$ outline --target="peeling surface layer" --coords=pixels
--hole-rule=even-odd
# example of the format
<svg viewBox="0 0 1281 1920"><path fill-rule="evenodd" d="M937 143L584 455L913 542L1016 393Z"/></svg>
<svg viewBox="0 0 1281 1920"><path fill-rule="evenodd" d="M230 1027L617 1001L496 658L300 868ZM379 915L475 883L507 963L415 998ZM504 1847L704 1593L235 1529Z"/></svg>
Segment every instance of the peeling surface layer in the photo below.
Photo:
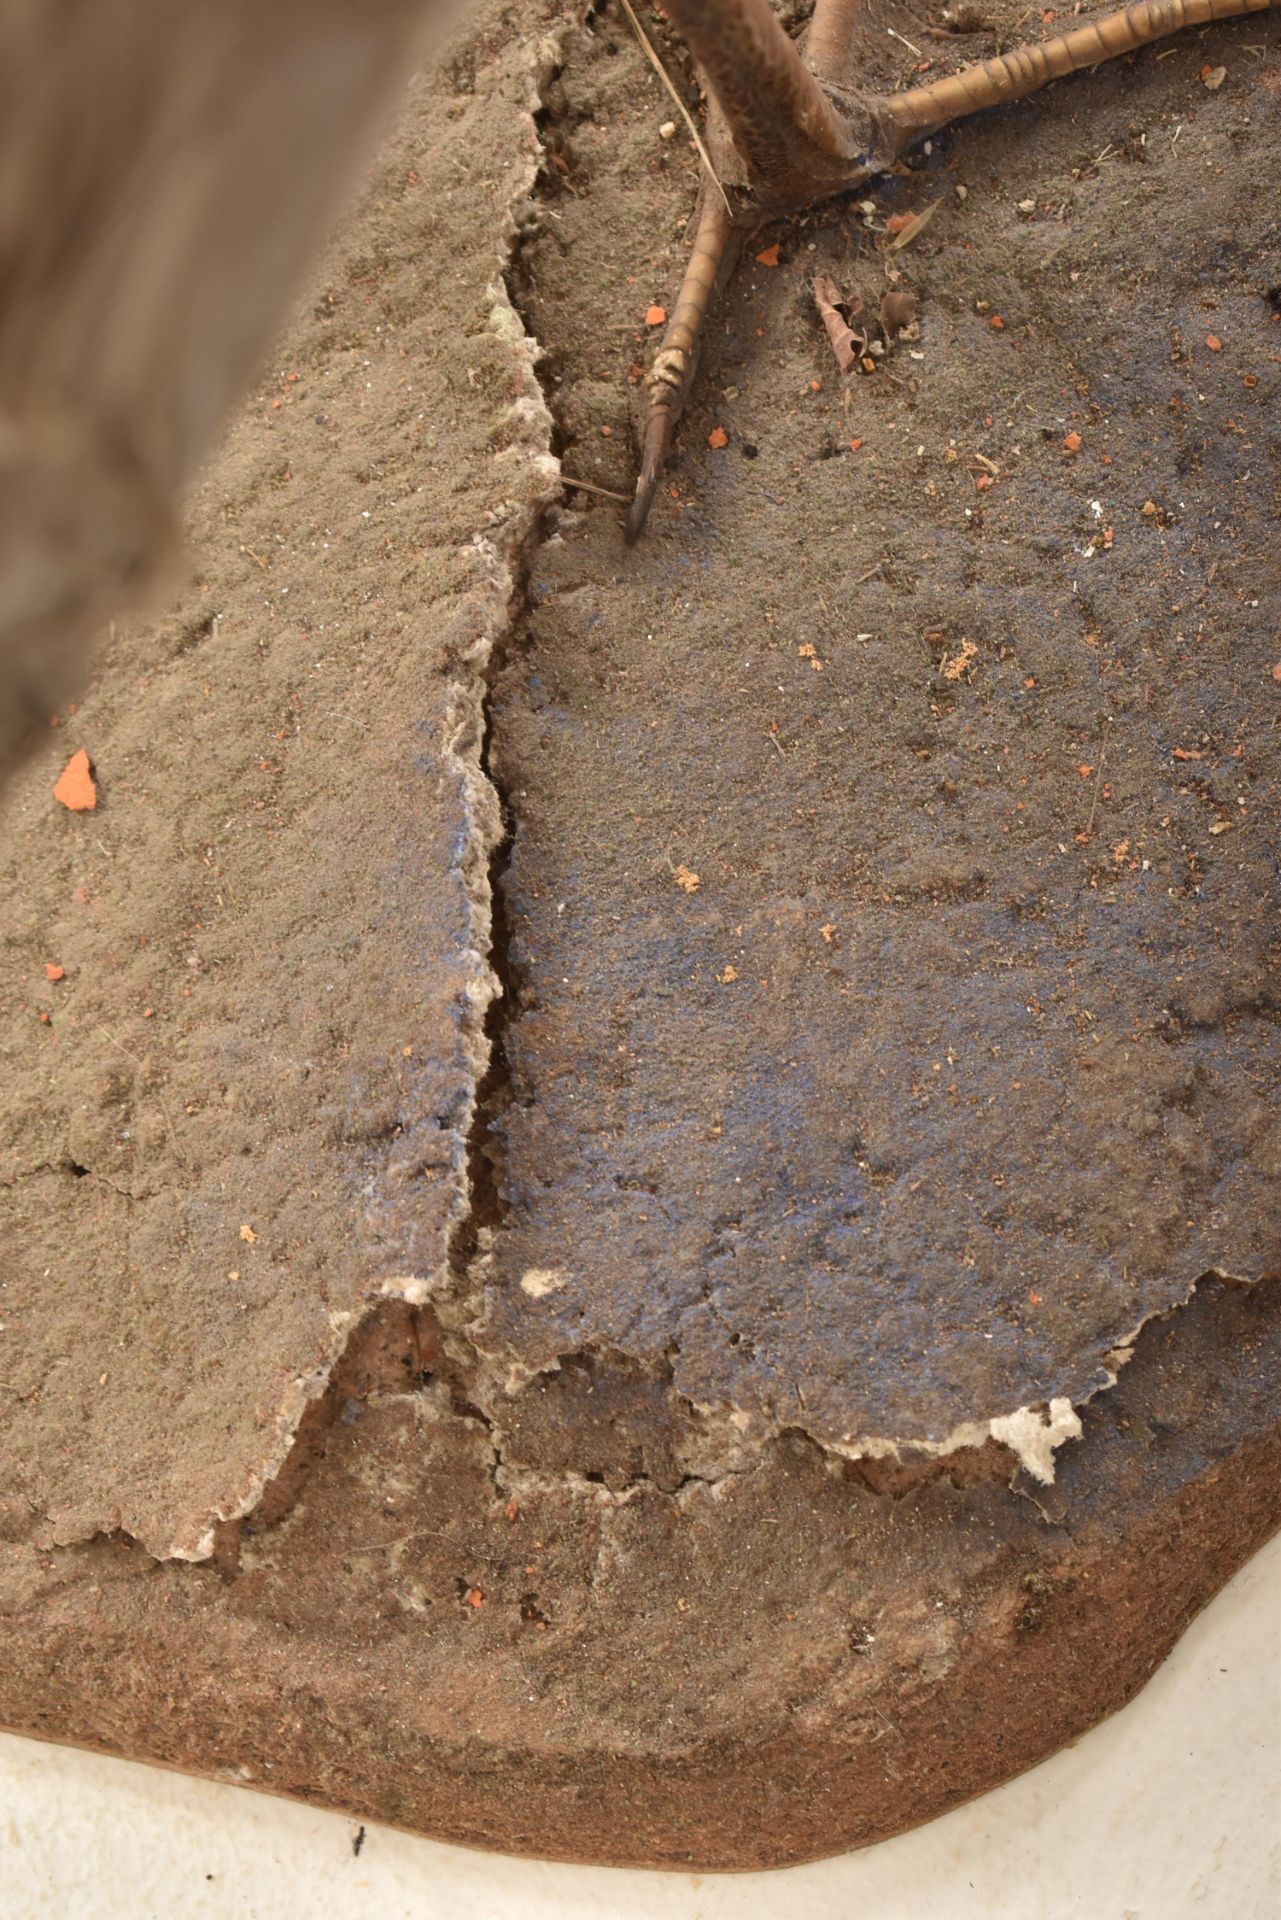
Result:
<svg viewBox="0 0 1281 1920"><path fill-rule="evenodd" d="M1274 287L1281 274L1274 209L1239 168L1203 169L1209 209L1172 254L1134 265L1134 223L1181 198L1185 149L1152 137L1141 167L1082 179L1073 102L1107 131L1129 96L1122 70L1042 107L951 134L912 177L879 193L875 223L941 196L946 210L896 266L922 303L919 346L874 376L834 383L821 328L797 317L815 270L871 293L888 263L845 207L782 234L782 266L744 265L717 319L669 488L645 542L625 556L612 504L587 498L536 556L527 645L507 659L495 705L493 764L520 803L506 891L512 995L506 1100L493 1119L501 1224L482 1282L478 1339L514 1386L573 1355L622 1353L644 1372L667 1366L682 1402L740 1422L746 1438L796 1427L832 1450L947 1449L999 1428L1049 1472L1049 1424L1063 1440L1135 1326L1183 1301L1207 1269L1251 1279L1276 1264L1281 1232L1281 1052L1277 1026L1281 762L1275 725L1277 460ZM565 467L601 484L625 483L625 379L602 383L603 344L637 358L641 299L610 267L613 238L588 200L550 181L550 216L523 256L530 329L555 343ZM627 46L600 32L574 40L547 129L586 178L611 165L625 219L688 207L694 163L655 169ZM989 164L1016 174L1037 218L995 227L951 190ZM1145 113L1178 112L1203 149L1217 111L1165 69L1148 82ZM679 271L674 243L645 284L656 297ZM606 312L578 304L584 278L605 290ZM1206 349L1207 312L1236 357ZM1276 125L1276 96L1260 86L1256 110Z"/></svg>
<svg viewBox="0 0 1281 1920"><path fill-rule="evenodd" d="M502 281L514 215L536 170L535 87L549 60L535 16L521 44L493 40L495 9L452 60L453 86L416 83L408 112L192 505L193 580L164 619L112 632L95 685L5 800L0 1005L6 1079L0 1131L0 1430L6 1519L63 1542L120 1527L158 1554L206 1555L216 1520L252 1505L380 1281L438 1274L467 1208L466 1145L491 993L487 862L502 823L479 762L485 670L515 594L517 560L554 478L545 411ZM83 745L96 763L101 803L94 815L68 815L50 796L66 754ZM466 252L438 240L461 222L483 238Z"/></svg>
<svg viewBox="0 0 1281 1920"><path fill-rule="evenodd" d="M156 1564L130 1542L104 1539L49 1555L0 1537L0 1722L308 1798L466 1843L563 1858L703 1868L778 1865L874 1840L940 1812L1051 1752L1135 1691L1195 1610L1277 1520L1281 1291L1206 1283L1168 1326L1147 1328L1115 1389L1085 1409L1083 1444L1066 1449L1055 1488L1012 1498L1001 1478L955 1472L897 1484L790 1435L763 1448L751 1471L670 1491L651 1481L617 1493L601 1474L504 1466L484 1423L462 1403L427 1322L390 1303L377 1335L344 1358L337 1418L313 1448L305 1481L245 1524L238 1554L216 1568Z"/></svg>
<svg viewBox="0 0 1281 1920"><path fill-rule="evenodd" d="M199 576L166 621L115 636L98 687L9 802L5 1014L11 1024L0 1415L12 1513L55 1543L123 1529L157 1553L202 1558L289 1465L294 1432L381 1299L430 1304L505 1459L669 1488L744 1471L783 1432L847 1459L944 1466L995 1441L1041 1484L1145 1322L1183 1302L1206 1270L1251 1280L1274 1263L1278 1223L1276 737L1252 716L1274 643L1260 604L1277 571L1252 496L1233 495L1235 547L1220 554L1221 474L1181 396L1159 453L1198 476L1179 508L1145 513L1147 480L1118 468L1086 486L1017 391L1021 363L975 330L930 241L917 263L931 407L1006 459L1011 484L976 511L920 461L916 376L857 391L877 455L858 467L829 456L820 347L792 325L782 279L745 274L704 385L753 462L689 459L649 544L624 562L614 510L599 501L535 527L556 485L551 426L527 331L554 343L555 436L576 471L618 484L636 303L581 180L605 169L631 223L685 204L693 165L672 148L655 179L640 55L606 25L506 45L499 13L478 15L416 101L195 508ZM1066 393L1089 394L1075 294L1024 293L1027 335ZM104 803L91 831L48 801L70 725L99 758ZM762 429L809 389L818 451L785 479ZM1090 416L1122 443L1142 440L1151 396L1104 373ZM1105 483L1126 539L1086 558L1071 532ZM202 716L212 675L234 681L257 730L236 739ZM1270 273L1267 217L1224 179L1221 212ZM1217 296L1247 342L1272 324L1244 269ZM1107 367L1154 323L1141 301L1088 348ZM1109 240L1082 205L1081 273L1107 270ZM435 237L463 220L493 243L436 261ZM358 467L336 470L339 424L367 418ZM782 503L795 480L817 537L798 549ZM1065 165L1070 131L1052 132L1035 160L1048 180ZM508 828L498 927L490 939L491 866ZM812 244L833 265L847 241L835 214ZM966 409L981 377L994 411L976 431ZM100 1338L81 1337L86 1265ZM535 111L555 162L536 178ZM1198 263L1179 282L1190 329ZM654 271L676 271L675 224ZM843 532L853 495L876 510Z"/></svg>

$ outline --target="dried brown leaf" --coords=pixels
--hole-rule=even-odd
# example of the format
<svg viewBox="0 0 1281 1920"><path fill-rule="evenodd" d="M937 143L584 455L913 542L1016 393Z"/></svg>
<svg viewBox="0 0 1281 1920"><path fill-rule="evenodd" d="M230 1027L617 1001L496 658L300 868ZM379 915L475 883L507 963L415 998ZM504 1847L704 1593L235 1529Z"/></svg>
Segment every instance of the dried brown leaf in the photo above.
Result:
<svg viewBox="0 0 1281 1920"><path fill-rule="evenodd" d="M813 293L840 371L845 374L851 371L866 344L865 336L856 333L848 323L847 315L853 317L861 311L863 303L857 293L844 300L839 289L829 275L815 276L812 285Z"/></svg>

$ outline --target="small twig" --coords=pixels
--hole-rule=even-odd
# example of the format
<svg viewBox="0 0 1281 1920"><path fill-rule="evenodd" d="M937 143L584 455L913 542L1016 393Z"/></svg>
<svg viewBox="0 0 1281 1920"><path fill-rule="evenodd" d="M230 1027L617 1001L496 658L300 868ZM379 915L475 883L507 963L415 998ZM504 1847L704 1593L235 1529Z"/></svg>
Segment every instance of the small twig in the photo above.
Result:
<svg viewBox="0 0 1281 1920"><path fill-rule="evenodd" d="M444 1532L428 1529L417 1529L392 1541L354 1546L345 1549L351 1554L390 1551L408 1544L417 1539L428 1537L449 1540L452 1536Z"/></svg>
<svg viewBox="0 0 1281 1920"><path fill-rule="evenodd" d="M631 501L634 496L562 473L561 477L563 486L567 489L584 491L627 504Z"/></svg>
<svg viewBox="0 0 1281 1920"><path fill-rule="evenodd" d="M720 193L728 213L733 217L733 208L725 189L714 169L709 155L690 114L643 28L629 0L620 1L643 50L669 93L685 123L710 177Z"/></svg>
<svg viewBox="0 0 1281 1920"><path fill-rule="evenodd" d="M921 49L916 46L893 28L886 29L888 35L898 41L912 53L918 60L924 57ZM625 6L628 0L623 0Z"/></svg>
<svg viewBox="0 0 1281 1920"><path fill-rule="evenodd" d="M1098 765L1096 769L1093 798L1086 829L1087 840L1091 836L1096 815L1102 782L1102 777L1106 754L1106 729L1110 722L1110 716L1104 716L1102 727Z"/></svg>

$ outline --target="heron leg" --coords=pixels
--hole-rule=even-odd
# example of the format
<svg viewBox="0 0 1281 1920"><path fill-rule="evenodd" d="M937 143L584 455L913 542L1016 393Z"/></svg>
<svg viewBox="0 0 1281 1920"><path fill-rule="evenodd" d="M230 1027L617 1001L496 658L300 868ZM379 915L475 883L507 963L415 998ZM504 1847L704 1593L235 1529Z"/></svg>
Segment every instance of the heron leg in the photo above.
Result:
<svg viewBox="0 0 1281 1920"><path fill-rule="evenodd" d="M1281 6L1281 0L1144 0L1063 33L969 66L934 82L888 95L862 90L857 84L852 45L860 0L817 0L803 49L785 33L767 0L664 0L664 11L693 54L710 94L709 145L736 158L748 191L731 199L705 173L695 224L694 247L672 318L646 383L646 409L641 428L641 468L626 527L629 544L643 529L681 409L693 380L705 321L740 249L742 237L768 216L798 210L849 189L890 166L907 148L956 119L1025 97L1064 75L1119 57L1179 30Z"/></svg>

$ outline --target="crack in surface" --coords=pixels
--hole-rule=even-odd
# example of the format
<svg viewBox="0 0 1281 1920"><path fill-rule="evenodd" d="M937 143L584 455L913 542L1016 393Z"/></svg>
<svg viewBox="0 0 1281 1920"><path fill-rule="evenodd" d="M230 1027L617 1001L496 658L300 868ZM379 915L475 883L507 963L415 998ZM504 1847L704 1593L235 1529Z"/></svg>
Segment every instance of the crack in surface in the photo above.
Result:
<svg viewBox="0 0 1281 1920"><path fill-rule="evenodd" d="M1181 1311L1206 1275L1197 1275L1181 1301L1148 1314L1111 1349L1097 1386L1074 1402L1063 1395L962 1424L937 1442L865 1434L834 1440L776 1420L750 1436L735 1427L734 1410L703 1405L676 1386L677 1339L657 1368L595 1342L560 1354L547 1366L500 1379L498 1364L477 1345L473 1328L489 1250L505 1219L498 1134L512 1093L506 1039L521 1014L523 983L513 958L505 888L515 829L514 809L494 769L493 695L498 676L521 642L530 608L529 576L559 485L559 430L544 381L540 401L529 391L514 403L541 437L550 486L540 506L518 508L475 541L491 564L490 595L503 601L457 662L469 672L455 684L456 726L447 750L469 794L471 831L460 861L472 910L472 932L482 980L466 1013L477 1072L469 1111L456 1125L465 1136L445 1259L435 1273L382 1279L370 1304L334 1325L335 1346L327 1364L299 1382L288 1406L281 1408L278 1455L229 1514L216 1516L195 1552L172 1557L209 1559L234 1572L242 1532L277 1526L298 1508L333 1426L355 1405L444 1385L453 1416L482 1425L488 1437L495 1495L548 1478L626 1499L647 1485L672 1498L757 1470L779 1443L802 1440L876 1492L896 1498L931 1479L1001 1478L1025 1498L1035 1497L1013 1483L1020 1469L1042 1485L1052 1484L1056 1449L1082 1433L1080 1409L1114 1385L1146 1326ZM694 1432L694 1460L680 1458L672 1474L639 1469L617 1484L601 1472L562 1466L550 1474L506 1457L510 1427L503 1414L539 1376L559 1372L574 1361L660 1383ZM547 90L558 69L559 45L547 40L530 63L539 156L524 201L510 208L507 263L493 289L490 325L517 345L534 377L540 355L522 308L521 286L548 121ZM709 1293L705 1304L728 1326Z"/></svg>
<svg viewBox="0 0 1281 1920"><path fill-rule="evenodd" d="M464 1333L476 1263L502 1211L489 1137L508 1085L503 1037L515 996L501 883L510 854L512 823L508 802L491 768L492 690L528 604L528 570L561 485L554 426L535 372L541 350L527 330L512 291L525 234L522 223L545 159L540 132L545 90L560 66L560 36L547 35L529 49L529 114L534 137L529 175L508 206L503 259L488 290L488 324L528 375L508 410L521 456L541 484L505 504L471 543L487 564L488 581L460 618L444 758L465 794L465 827L455 860L470 906L471 955L475 970L459 1019L463 1048L470 1053L474 1090L467 1109L453 1123L462 1148L450 1158L454 1189L444 1257L434 1272L384 1277L374 1284L363 1309L333 1317L333 1344L322 1364L294 1381L277 1414L278 1443L228 1510L215 1513L191 1550L171 1550L166 1558L215 1562L230 1576L238 1570L241 1539L258 1528L277 1526L297 1508L335 1422L354 1404L419 1390L438 1377L446 1384L452 1412L493 1432L493 1422L468 1394L463 1367L477 1358ZM378 1211L389 1163L366 1185L366 1204Z"/></svg>

